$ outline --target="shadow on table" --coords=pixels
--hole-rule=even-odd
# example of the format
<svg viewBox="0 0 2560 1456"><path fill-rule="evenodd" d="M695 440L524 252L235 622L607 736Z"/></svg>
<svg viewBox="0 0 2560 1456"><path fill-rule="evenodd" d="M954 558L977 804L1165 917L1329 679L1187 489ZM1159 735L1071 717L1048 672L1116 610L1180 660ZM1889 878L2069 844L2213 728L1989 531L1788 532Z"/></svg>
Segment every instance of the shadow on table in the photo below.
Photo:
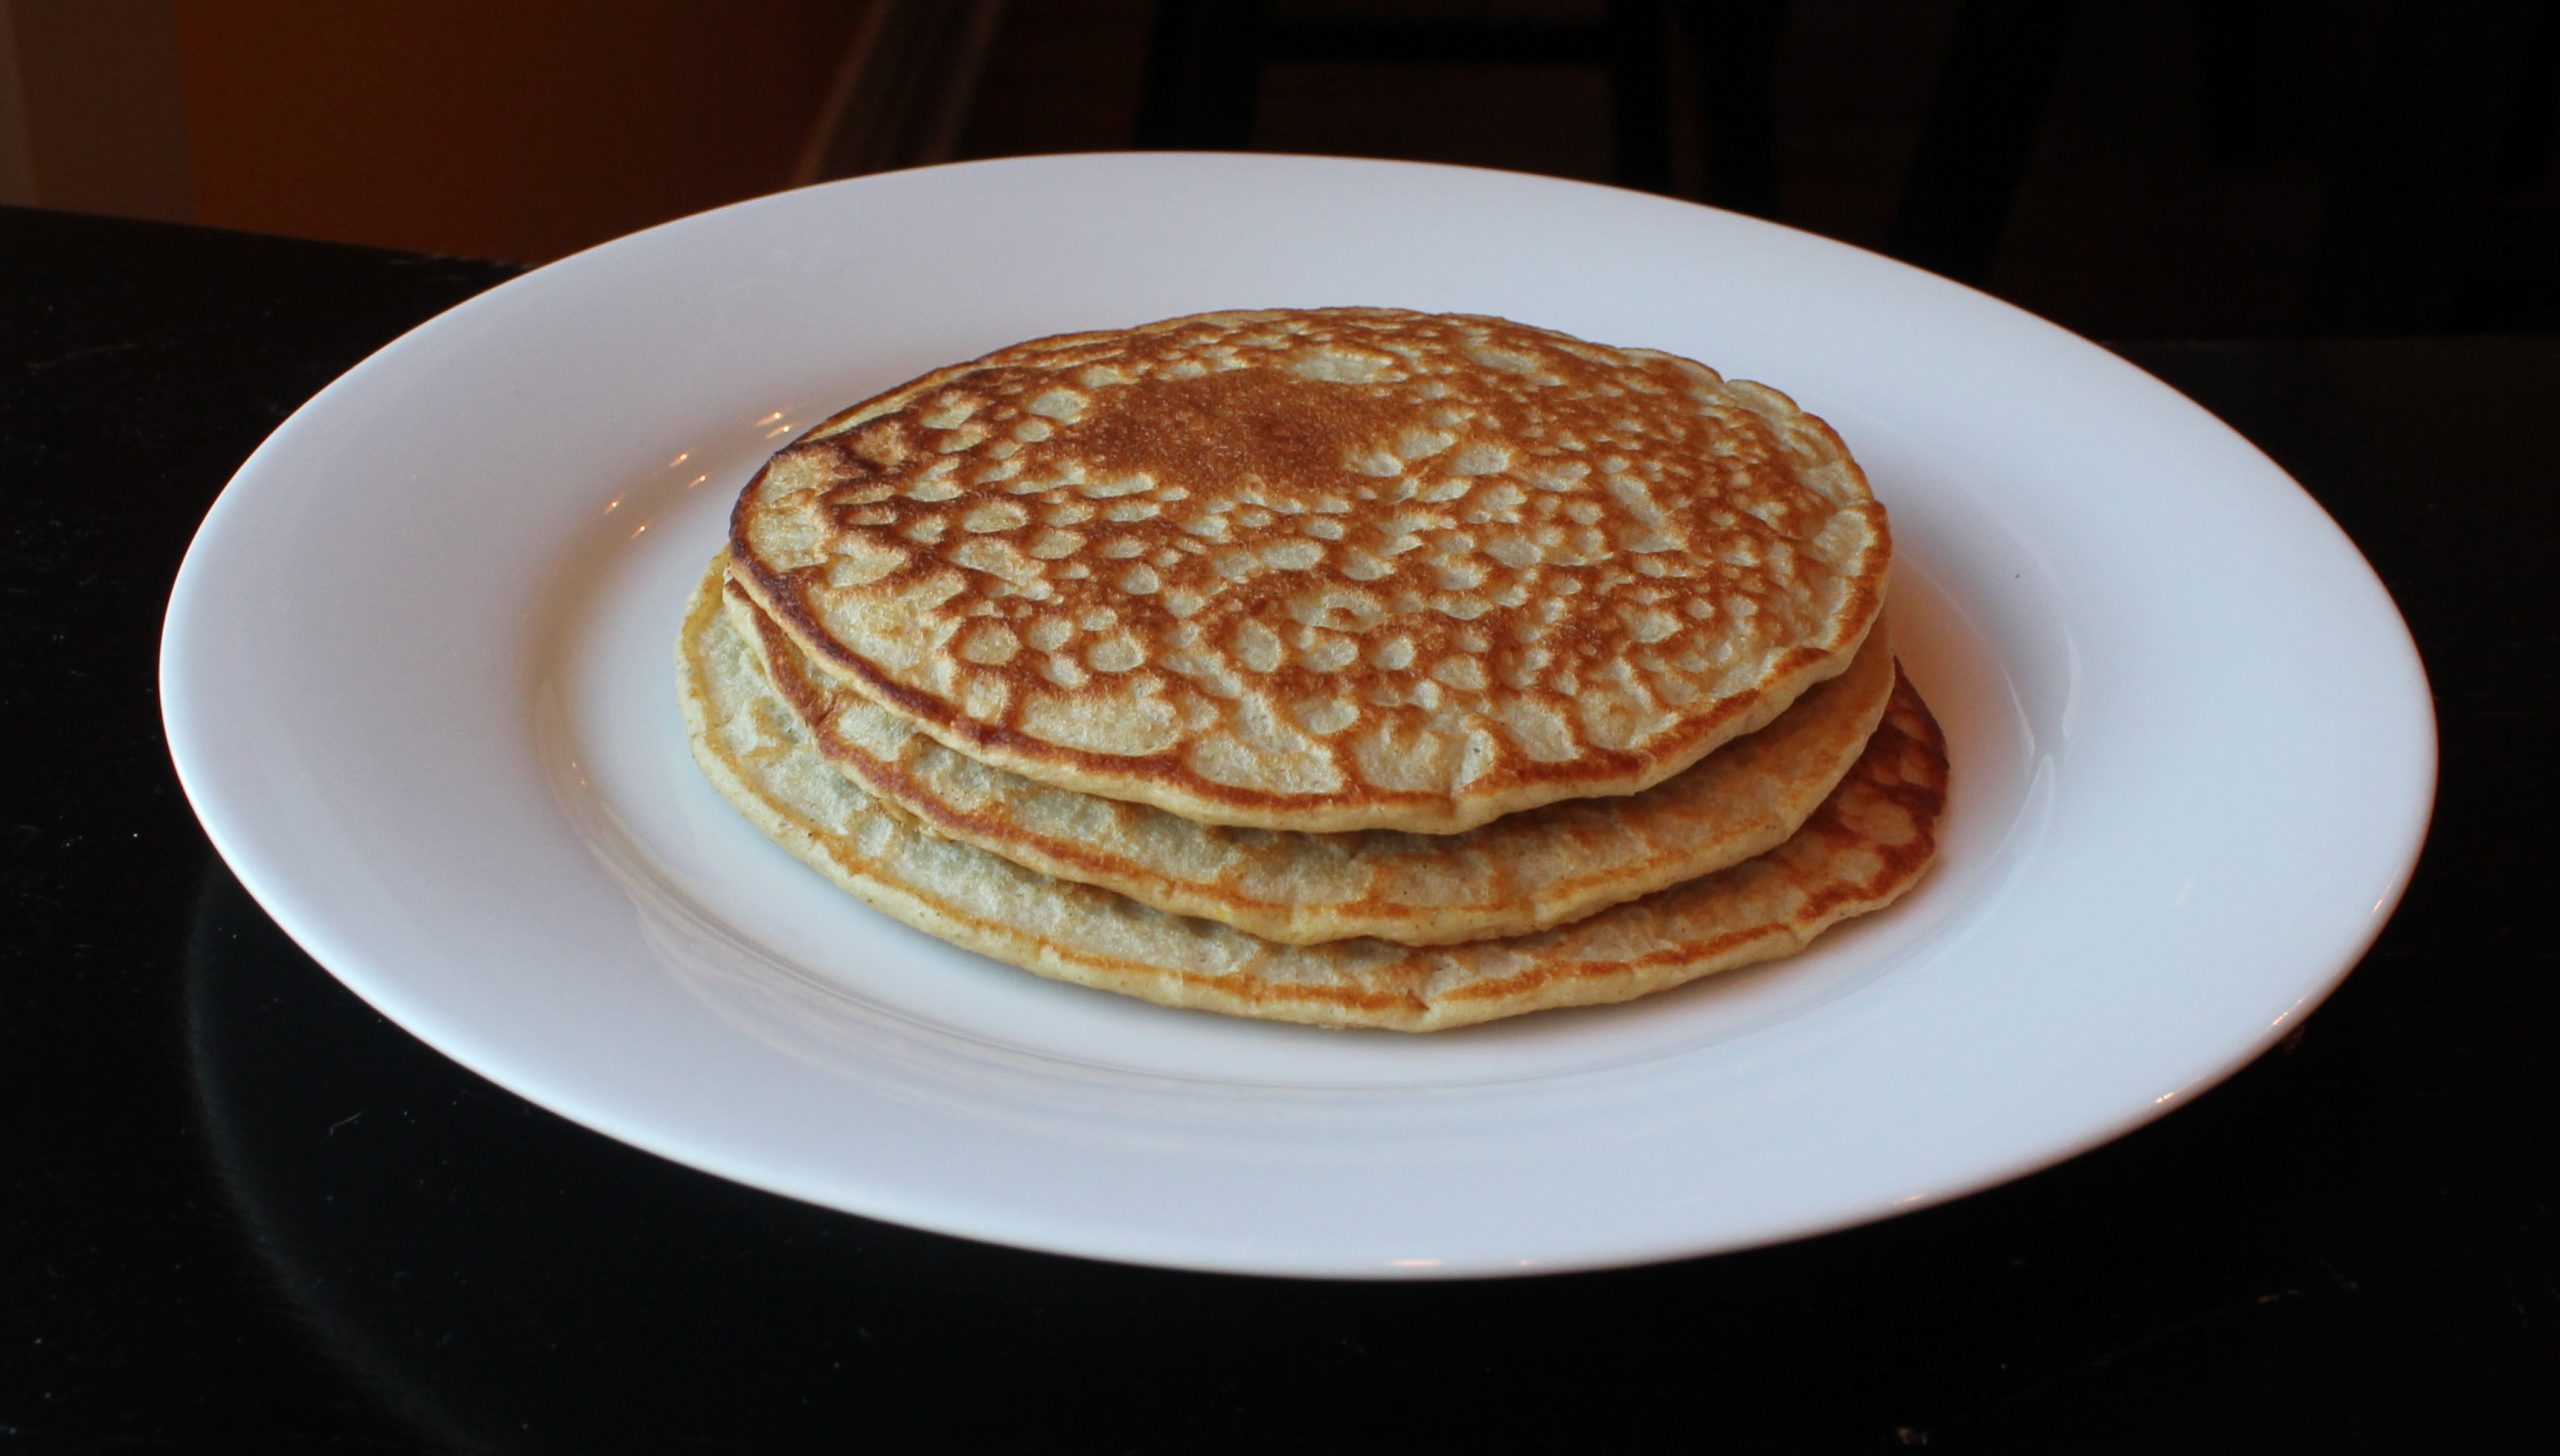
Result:
<svg viewBox="0 0 2560 1456"><path fill-rule="evenodd" d="M809 1207L692 1172L574 1127L466 1073L375 1015L292 947L217 864L201 894L188 969L189 1039L209 1147L258 1254L320 1345L360 1383L434 1438L469 1448L611 1450L694 1444L749 1451L863 1436L1043 1449L1331 1448L1407 1444L1602 1449L1731 1442L1752 1449L2152 1449L2350 1435L2449 1415L2394 1396L2486 1382L2323 1256L2311 1199L2339 1194L2318 1167L2353 1162L2360 1111L2266 1063L2165 1125L2013 1187L1885 1224L1768 1250L1632 1271L1465 1284L1381 1285L1264 1280L1135 1269L979 1245Z"/></svg>

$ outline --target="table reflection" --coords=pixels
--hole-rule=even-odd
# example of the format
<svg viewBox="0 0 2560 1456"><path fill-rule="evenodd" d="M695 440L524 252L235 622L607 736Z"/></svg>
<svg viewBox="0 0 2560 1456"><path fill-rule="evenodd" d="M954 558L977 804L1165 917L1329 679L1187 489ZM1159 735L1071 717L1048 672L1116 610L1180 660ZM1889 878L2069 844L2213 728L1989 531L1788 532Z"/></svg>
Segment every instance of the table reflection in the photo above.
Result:
<svg viewBox="0 0 2560 1456"><path fill-rule="evenodd" d="M2186 1286L2238 1237L2281 1264L2280 1227L2210 1228L2176 1216L2196 1159L2228 1166L2193 1118L2183 1138L2144 1133L1996 1194L1818 1240L1646 1269L1482 1283L1364 1285L1180 1274L1013 1251L880 1224L731 1185L588 1133L478 1079L374 1014L299 951L216 863L199 891L186 965L187 1041L206 1148L274 1287L333 1359L437 1446L595 1450L688 1443L767 1450L880 1431L949 1444L1048 1447L1061 1431L1183 1433L1204 1443L1373 1445L1388 1439L1575 1446L1727 1439L1888 1448L1985 1420L2070 1442L2086 1407L2170 1379L2270 1430L2287 1420L2263 1387L2268 1351L2339 1338L2343 1296L2309 1270L2277 1301ZM1582 1404L1570 1394L1633 1383L1671 1395L1638 1403ZM2229 1111L2253 1095L2246 1074L2215 1097ZM1521 1387L1556 1391L1524 1418ZM2144 1429L2145 1412L2124 1404L2122 1435Z"/></svg>

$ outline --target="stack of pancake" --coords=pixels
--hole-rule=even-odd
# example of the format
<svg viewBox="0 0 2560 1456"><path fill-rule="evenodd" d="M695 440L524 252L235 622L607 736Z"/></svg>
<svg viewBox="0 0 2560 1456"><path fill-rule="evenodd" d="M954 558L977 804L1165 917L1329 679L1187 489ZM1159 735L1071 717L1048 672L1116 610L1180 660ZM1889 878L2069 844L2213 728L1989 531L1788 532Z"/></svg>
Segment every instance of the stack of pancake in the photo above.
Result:
<svg viewBox="0 0 2560 1456"><path fill-rule="evenodd" d="M729 542L692 599L679 642L680 688L696 758L718 789L773 839L871 905L927 933L1041 975L1182 1007L1317 1024L1432 1030L1552 1007L1624 1000L1783 953L1905 891L1931 862L1947 777L1940 731L1891 657L1881 616L1892 547L1884 513L1838 436L1777 392L1656 351L1605 347L1502 320L1372 308L1211 314L1023 344L928 375L831 418L772 458L738 500Z"/></svg>

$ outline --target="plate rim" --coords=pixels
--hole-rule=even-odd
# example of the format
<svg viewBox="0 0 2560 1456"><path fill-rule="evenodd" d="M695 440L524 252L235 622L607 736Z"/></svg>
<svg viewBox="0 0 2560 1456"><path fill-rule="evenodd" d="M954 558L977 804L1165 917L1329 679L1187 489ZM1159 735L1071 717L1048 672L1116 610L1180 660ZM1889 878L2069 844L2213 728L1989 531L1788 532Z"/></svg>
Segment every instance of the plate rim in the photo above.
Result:
<svg viewBox="0 0 2560 1456"><path fill-rule="evenodd" d="M276 883L273 865L223 811L204 739L188 708L194 700L186 616L218 577L225 510L294 447L297 434L388 366L381 362L498 294L537 292L546 274L648 237L811 192L852 193L915 174L1089 164L1285 166L1468 173L1510 184L1619 193L1623 189L1491 169L1413 162L1240 153L1094 153L964 162L824 184L742 201L607 242L495 285L401 333L312 396L247 456L208 511L173 582L157 670L164 729L179 782L213 846L263 911L341 984L446 1057L537 1105L624 1143L784 1196L962 1236L1052 1252L1229 1272L1388 1278L1430 1278L1613 1267L1789 1241L1960 1198L2074 1158L2166 1113L2171 1100L2113 1123L2085 1127L2077 1138L2026 1160L2010 1159L1886 1207L1709 1243L1669 1235L1647 1247L1621 1239L1604 1253L1542 1262L1533 1270L1475 1266L1388 1267L1363 1259L1322 1266L1164 1249L1161 1235L1138 1229L1119 1249L1100 1247L1089 1234L1000 1219L975 1222L946 1209L927 1217L887 1199L859 1208L839 1189L825 1195L700 1149L672 1152L623 1119L546 1088L538 1071L501 1064L426 1007L384 1003L382 979L360 970L373 953L337 943L297 908L295 887ZM2300 980L2304 993L2238 1055L2210 1058L2217 1066L2178 1090L2175 1106L2246 1067L2343 982L2378 939L2415 875L2432 822L2440 772L2440 742L2424 662L2407 621L2364 555L2324 506L2254 443L2187 396L2111 350L1976 289L1800 229L1718 214L1810 244L1885 263L1932 288L1959 290L1971 307L1986 303L2107 358L2124 372L2210 422L2308 504L2399 629L2395 646L2415 675L2418 712L2412 821L2399 826L2388 891L2333 964ZM1697 205L1626 192L1673 209Z"/></svg>

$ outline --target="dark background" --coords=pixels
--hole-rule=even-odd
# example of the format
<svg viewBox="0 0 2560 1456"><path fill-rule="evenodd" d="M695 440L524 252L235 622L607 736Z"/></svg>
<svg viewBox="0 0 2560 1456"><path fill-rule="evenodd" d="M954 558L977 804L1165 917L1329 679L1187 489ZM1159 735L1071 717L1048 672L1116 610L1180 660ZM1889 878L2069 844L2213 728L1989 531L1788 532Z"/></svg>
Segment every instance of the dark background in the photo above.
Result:
<svg viewBox="0 0 2560 1456"><path fill-rule="evenodd" d="M957 152L965 156L1162 144L1390 156L1529 170L1662 191L1752 213L1898 256L1980 286L2096 338L2213 338L2538 329L2559 318L2560 192L2552 167L2560 14L2543 4L2453 0L1691 0L1687 3L1015 3L998 34Z"/></svg>
<svg viewBox="0 0 2560 1456"><path fill-rule="evenodd" d="M2560 18L2544 0L541 0L433 0L381 5L322 0L5 0L0 23L0 200L534 264L668 218L800 183L952 159L1163 145L1420 158L1613 182L1735 208L1922 263L2100 338L2264 338L2551 329L2559 307L2560 189L2552 167Z"/></svg>

